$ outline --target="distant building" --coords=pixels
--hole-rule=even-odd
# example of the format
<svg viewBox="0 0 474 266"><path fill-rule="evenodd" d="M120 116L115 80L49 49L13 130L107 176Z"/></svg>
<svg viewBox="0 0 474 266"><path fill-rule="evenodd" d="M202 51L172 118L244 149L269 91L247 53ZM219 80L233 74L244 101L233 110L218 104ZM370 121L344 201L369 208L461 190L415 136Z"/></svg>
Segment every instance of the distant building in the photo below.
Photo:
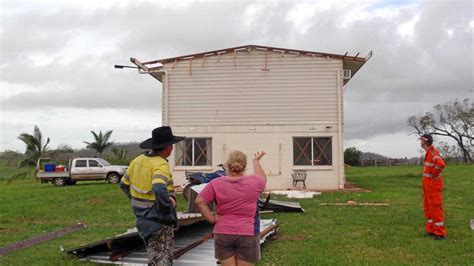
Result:
<svg viewBox="0 0 474 266"><path fill-rule="evenodd" d="M162 123L172 127L175 134L188 137L185 141L176 145L170 163L176 184L184 183L184 170L201 171L212 171L219 164L224 162L228 153L233 150L241 150L247 153L249 160L249 173L253 170L251 160L255 151L264 150L269 154L261 161L268 175L267 189L284 189L292 186L291 174L296 170L306 170L307 175L306 184L309 189L336 189L343 188L345 181L343 155L343 87L365 63L370 58L371 53L365 58L355 56L341 55L253 45L242 46L140 63L137 59L130 59L140 68L140 72L151 75L163 84L162 97Z"/></svg>

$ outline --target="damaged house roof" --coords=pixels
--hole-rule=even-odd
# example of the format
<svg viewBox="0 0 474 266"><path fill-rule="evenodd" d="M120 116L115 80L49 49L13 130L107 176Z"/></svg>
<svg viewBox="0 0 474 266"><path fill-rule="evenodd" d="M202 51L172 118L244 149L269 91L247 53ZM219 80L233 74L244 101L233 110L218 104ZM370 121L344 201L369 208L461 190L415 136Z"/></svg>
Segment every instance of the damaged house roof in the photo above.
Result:
<svg viewBox="0 0 474 266"><path fill-rule="evenodd" d="M242 51L260 50L266 52L279 53L283 56L286 54L292 54L298 56L323 57L330 59L339 59L343 61L343 69L350 70L351 74L349 78L343 80L345 85L372 56L372 50L364 57L359 57L360 52L355 55L348 55L348 51L344 55L340 54L326 53L321 52L300 50L286 48L282 48L249 44L251 45L247 45L234 47L185 55L168 58L142 62L134 58L131 58L131 62L137 65L142 74L144 72L151 75L160 81L162 81L163 73L160 71L165 63L176 63L183 60L195 60L201 58L205 58L209 56L217 56L219 57L223 54L233 53L235 58L237 52Z"/></svg>

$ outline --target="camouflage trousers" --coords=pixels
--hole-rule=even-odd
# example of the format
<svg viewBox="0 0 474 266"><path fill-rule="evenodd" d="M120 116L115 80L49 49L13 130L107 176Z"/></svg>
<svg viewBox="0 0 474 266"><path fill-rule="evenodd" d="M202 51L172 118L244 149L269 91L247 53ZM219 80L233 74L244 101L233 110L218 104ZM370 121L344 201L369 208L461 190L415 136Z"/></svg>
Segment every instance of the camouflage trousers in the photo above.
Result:
<svg viewBox="0 0 474 266"><path fill-rule="evenodd" d="M167 265L173 265L173 235L174 235L172 226L163 225L160 229L156 231L149 237L145 241L147 252L148 265L158 266Z"/></svg>

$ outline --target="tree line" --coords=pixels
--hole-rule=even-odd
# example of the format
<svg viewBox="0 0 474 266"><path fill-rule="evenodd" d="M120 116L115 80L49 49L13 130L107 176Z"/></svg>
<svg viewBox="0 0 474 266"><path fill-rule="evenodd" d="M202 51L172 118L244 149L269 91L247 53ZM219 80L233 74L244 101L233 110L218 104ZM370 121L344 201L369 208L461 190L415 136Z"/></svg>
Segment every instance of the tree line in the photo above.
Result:
<svg viewBox="0 0 474 266"><path fill-rule="evenodd" d="M433 106L433 111L410 116L407 121L408 126L411 131L409 135L415 134L419 136L426 134L430 134L441 138L454 140L455 145L451 145L445 141L439 141L435 143L435 147L437 147L443 157L448 161L457 162L460 157L464 163L472 163L474 158L474 102L470 99L459 100L455 100ZM362 152L354 147L349 147L344 152L344 162L350 166L361 165L361 158Z"/></svg>
<svg viewBox="0 0 474 266"><path fill-rule="evenodd" d="M33 166L39 167L38 162L39 164L40 159L46 159L50 158L62 161L66 161L70 158L65 158L76 152L68 145L60 145L57 149L53 150L48 146L50 142L50 138L45 138L38 126L34 125L34 130L32 134L27 133L23 133L19 135L18 139L22 141L26 146L26 150L21 159L18 166L20 167ZM128 163L129 157L127 151L114 146L115 143L111 139L113 131L111 130L105 131L104 133L100 130L98 133L94 131L90 131L93 137L93 141L83 141L86 145L86 149L88 149L95 152L94 156L102 157L105 152L110 149L113 155L111 159L117 163Z"/></svg>
<svg viewBox="0 0 474 266"><path fill-rule="evenodd" d="M456 100L433 106L433 111L411 116L407 119L408 127L413 131L409 134L415 134L420 136L426 133L444 138L453 139L456 145L449 145L447 142L441 141L435 144L445 158L451 158L462 157L463 161L467 163L473 163L474 127L474 102L470 99ZM39 159L49 157L60 157L61 154L73 153L73 149L66 145L59 146L57 150L50 150L48 146L50 142L50 138L45 138L37 125L35 125L33 134L25 133L20 134L18 138L26 144L26 150L20 163L20 167L27 166L38 166ZM126 150L113 147L114 143L111 139L113 131L109 130L104 133L100 130L98 133L94 131L90 131L93 137L93 141L84 141L86 148L95 151L97 155L102 156L104 152L111 148L112 155L115 161L128 163L129 157ZM351 165L360 165L360 157L362 153L354 147L350 147L344 151L345 163Z"/></svg>
<svg viewBox="0 0 474 266"><path fill-rule="evenodd" d="M58 164L67 164L70 158L79 157L100 157L104 158L113 164L128 165L130 160L142 152L139 148L139 144L134 142L126 143L115 143L111 138L113 131L109 130L104 132L100 131L99 132L91 131L93 137L93 141L83 141L86 145L86 149L74 150L70 146L63 144L59 145L56 150L49 147L50 142L50 138L45 138L38 126L34 125L33 134L23 133L17 137L26 145L26 151L22 154L12 151L8 151L0 152L0 159L9 165L18 167L21 171L7 178L7 185L19 178L24 178L36 175L37 171L41 168L40 164L50 160Z"/></svg>

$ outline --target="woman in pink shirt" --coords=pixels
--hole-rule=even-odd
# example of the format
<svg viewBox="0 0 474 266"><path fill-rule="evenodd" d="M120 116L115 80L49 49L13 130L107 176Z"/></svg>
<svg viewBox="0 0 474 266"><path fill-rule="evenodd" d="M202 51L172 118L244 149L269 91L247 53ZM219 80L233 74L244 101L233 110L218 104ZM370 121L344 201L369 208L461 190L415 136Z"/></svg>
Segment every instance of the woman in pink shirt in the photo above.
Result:
<svg viewBox="0 0 474 266"><path fill-rule="evenodd" d="M229 156L225 165L228 175L212 180L199 195L196 200L196 206L203 215L206 220L214 225L215 256L224 266L229 265L252 265L260 260L260 250L259 227L260 223L258 215L257 202L266 185L266 175L259 161L265 154L264 150L256 153L253 160L254 174L249 176L244 175L247 164L247 157L243 152L237 151L233 151ZM217 203L215 216L207 206L213 201Z"/></svg>

